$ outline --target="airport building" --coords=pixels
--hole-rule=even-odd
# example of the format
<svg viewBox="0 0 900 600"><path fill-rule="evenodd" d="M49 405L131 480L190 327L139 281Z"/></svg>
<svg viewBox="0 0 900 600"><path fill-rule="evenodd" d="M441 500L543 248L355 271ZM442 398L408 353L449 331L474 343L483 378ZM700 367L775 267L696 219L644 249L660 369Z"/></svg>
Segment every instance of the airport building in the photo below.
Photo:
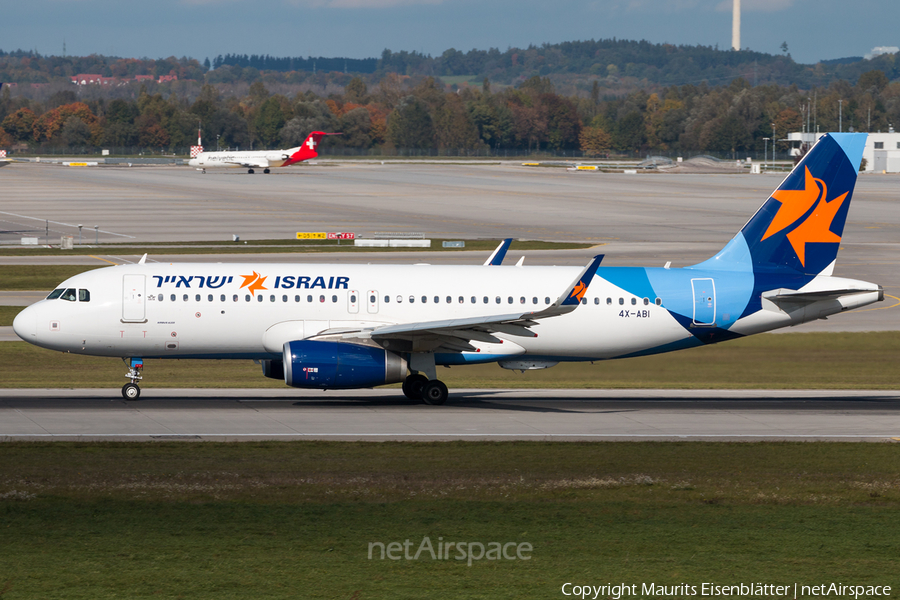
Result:
<svg viewBox="0 0 900 600"><path fill-rule="evenodd" d="M893 127L887 132L879 132L869 133L866 142L863 158L865 165L864 172L879 173L900 173L900 133L894 131ZM788 142L790 146L790 152L792 156L802 156L824 133L813 133L795 132L788 134L787 138L778 142Z"/></svg>

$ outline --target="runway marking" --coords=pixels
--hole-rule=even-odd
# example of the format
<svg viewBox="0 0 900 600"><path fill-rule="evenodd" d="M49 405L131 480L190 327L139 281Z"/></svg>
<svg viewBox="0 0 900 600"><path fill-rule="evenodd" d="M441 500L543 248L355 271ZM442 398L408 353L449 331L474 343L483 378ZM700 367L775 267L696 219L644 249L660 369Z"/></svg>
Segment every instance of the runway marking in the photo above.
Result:
<svg viewBox="0 0 900 600"><path fill-rule="evenodd" d="M37 218L8 212L0 211L0 214L13 216L19 218L40 221L44 221L47 223L51 223L55 225L60 225L68 227L77 228L77 225L45 219ZM120 234L104 230L97 230L101 233L125 238L136 239L135 236L132 236L124 234Z"/></svg>
<svg viewBox="0 0 900 600"><path fill-rule="evenodd" d="M106 262L113 265L117 265L120 263L116 263L112 261L93 255L88 255L92 258L94 258L98 260Z"/></svg>

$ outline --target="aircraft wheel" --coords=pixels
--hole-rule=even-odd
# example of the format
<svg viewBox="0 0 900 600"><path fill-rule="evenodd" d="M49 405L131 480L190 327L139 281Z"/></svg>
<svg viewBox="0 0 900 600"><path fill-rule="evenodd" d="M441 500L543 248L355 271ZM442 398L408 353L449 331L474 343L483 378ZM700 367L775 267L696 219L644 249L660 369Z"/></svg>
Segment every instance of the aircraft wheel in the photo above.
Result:
<svg viewBox="0 0 900 600"><path fill-rule="evenodd" d="M432 380L427 382L422 391L422 397L426 404L433 405L441 405L445 403L449 394L447 386L442 382L438 380Z"/></svg>
<svg viewBox="0 0 900 600"><path fill-rule="evenodd" d="M248 169L248 174L254 174L254 170L252 169Z"/></svg>
<svg viewBox="0 0 900 600"><path fill-rule="evenodd" d="M266 168L265 170L264 168L264 173L267 174L271 173L270 172L270 169Z"/></svg>
<svg viewBox="0 0 900 600"><path fill-rule="evenodd" d="M124 385L122 389L122 393L123 397L127 400L135 400L139 398L140 394L140 389L138 385L133 383L129 383Z"/></svg>
<svg viewBox="0 0 900 600"><path fill-rule="evenodd" d="M402 385L402 391L406 397L412 400L422 400L423 398L422 394L424 386L428 383L428 379L424 375L418 374L413 374L406 378L406 379Z"/></svg>

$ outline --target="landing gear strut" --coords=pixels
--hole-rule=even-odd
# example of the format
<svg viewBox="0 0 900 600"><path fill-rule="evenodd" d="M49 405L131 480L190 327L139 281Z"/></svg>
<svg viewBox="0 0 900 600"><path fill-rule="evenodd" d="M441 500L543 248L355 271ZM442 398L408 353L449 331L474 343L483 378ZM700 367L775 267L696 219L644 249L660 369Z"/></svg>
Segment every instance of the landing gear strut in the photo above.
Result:
<svg viewBox="0 0 900 600"><path fill-rule="evenodd" d="M133 358L129 359L123 358L124 362L129 365L129 371L125 376L132 381L123 386L122 391L123 398L127 400L137 400L140 396L140 388L137 382L142 380L143 359L137 358Z"/></svg>

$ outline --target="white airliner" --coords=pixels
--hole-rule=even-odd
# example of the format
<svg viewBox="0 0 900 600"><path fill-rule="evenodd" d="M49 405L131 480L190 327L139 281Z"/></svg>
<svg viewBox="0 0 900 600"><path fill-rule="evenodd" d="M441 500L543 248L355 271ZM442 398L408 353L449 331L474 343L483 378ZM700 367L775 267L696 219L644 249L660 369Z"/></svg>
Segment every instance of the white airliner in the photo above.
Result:
<svg viewBox="0 0 900 600"><path fill-rule="evenodd" d="M317 131L311 133L301 145L297 147L283 150L234 152L228 151L203 152L188 162L189 166L195 167L204 172L208 168L246 168L250 174L254 174L254 169L261 168L265 174L271 173L269 168L289 166L318 156L316 149L323 137L329 135L340 135L340 133L328 133Z"/></svg>
<svg viewBox="0 0 900 600"><path fill-rule="evenodd" d="M47 298L25 309L14 320L15 333L30 343L57 351L122 358L130 368L122 395L137 399L145 359L178 358L257 359L264 374L298 388L340 389L372 387L401 381L406 396L439 405L447 399L448 389L436 376L436 365L460 365L495 362L505 369L543 369L564 361L594 361L660 353L715 343L818 319L883 300L883 289L875 284L832 276L865 141L865 134L831 134L823 137L741 230L718 254L702 263L683 268L600 267L601 254L583 267L497 266L506 250L502 245L484 266L309 264L128 264L90 271L65 280Z"/></svg>

